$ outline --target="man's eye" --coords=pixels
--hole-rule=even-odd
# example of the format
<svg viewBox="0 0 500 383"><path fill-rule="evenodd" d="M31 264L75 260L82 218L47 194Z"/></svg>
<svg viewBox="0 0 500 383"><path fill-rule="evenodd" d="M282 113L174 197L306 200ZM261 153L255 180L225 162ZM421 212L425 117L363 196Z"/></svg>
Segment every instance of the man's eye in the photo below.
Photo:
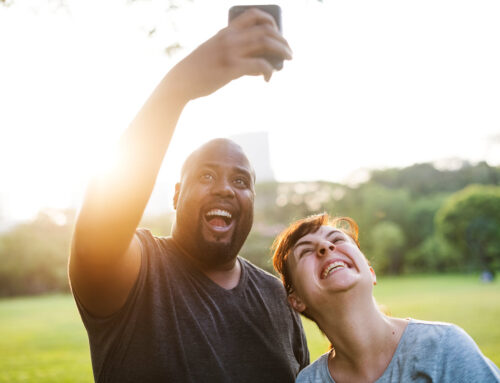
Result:
<svg viewBox="0 0 500 383"><path fill-rule="evenodd" d="M237 186L244 187L248 187L248 181L246 179L242 178L236 178L234 181L234 182Z"/></svg>
<svg viewBox="0 0 500 383"><path fill-rule="evenodd" d="M201 180L206 181L210 181L214 179L213 175L209 173L203 173L200 178Z"/></svg>

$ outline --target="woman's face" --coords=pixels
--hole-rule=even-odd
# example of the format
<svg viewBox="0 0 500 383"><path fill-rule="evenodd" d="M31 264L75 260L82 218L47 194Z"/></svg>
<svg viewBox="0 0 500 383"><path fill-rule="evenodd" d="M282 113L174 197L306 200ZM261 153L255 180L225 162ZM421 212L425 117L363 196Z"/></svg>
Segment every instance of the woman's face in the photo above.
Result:
<svg viewBox="0 0 500 383"><path fill-rule="evenodd" d="M325 303L335 294L353 290L358 286L368 290L370 294L375 278L374 271L369 265L365 257L351 238L341 230L330 226L321 226L316 232L308 234L299 239L293 248L288 261L288 266L291 273L294 290L290 297L291 304L297 311L301 312L308 308L312 310L320 309L321 304Z"/></svg>

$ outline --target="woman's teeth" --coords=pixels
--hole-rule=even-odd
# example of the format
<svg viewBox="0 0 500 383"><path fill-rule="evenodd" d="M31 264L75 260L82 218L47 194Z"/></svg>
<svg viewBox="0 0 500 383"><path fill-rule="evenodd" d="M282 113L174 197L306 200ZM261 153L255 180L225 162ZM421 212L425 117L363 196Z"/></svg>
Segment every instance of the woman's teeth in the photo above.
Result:
<svg viewBox="0 0 500 383"><path fill-rule="evenodd" d="M336 261L334 262L329 264L323 271L321 275L322 280L323 279L326 278L329 274L338 269L347 267L346 263L345 263L342 261Z"/></svg>

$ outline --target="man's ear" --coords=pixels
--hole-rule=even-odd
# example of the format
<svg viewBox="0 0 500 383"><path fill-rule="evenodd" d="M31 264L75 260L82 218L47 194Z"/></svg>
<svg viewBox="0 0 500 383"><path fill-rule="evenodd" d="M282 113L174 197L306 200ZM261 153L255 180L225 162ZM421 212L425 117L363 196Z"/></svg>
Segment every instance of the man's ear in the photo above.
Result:
<svg viewBox="0 0 500 383"><path fill-rule="evenodd" d="M179 197L180 189L180 183L176 183L175 188L175 192L173 198L173 205L174 209L177 209L178 197Z"/></svg>
<svg viewBox="0 0 500 383"><path fill-rule="evenodd" d="M295 293L295 292L290 293L287 298L289 300L288 301L294 310L300 313L304 312L306 309L306 305L302 301Z"/></svg>
<svg viewBox="0 0 500 383"><path fill-rule="evenodd" d="M371 267L369 268L372 275L373 285L376 285L377 283L377 279L375 271L374 271L373 267Z"/></svg>

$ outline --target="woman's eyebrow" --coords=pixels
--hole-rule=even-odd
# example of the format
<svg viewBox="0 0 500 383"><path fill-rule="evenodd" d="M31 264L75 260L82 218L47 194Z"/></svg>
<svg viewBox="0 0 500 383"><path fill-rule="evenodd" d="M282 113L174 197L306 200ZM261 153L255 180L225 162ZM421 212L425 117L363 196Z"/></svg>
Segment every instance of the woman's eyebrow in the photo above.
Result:
<svg viewBox="0 0 500 383"><path fill-rule="evenodd" d="M314 242L306 240L303 241L299 240L299 242L298 242L293 246L292 251L296 249L298 247L304 245L312 244ZM339 233L343 234L344 233L340 230L336 229L332 229L325 237L325 238L329 238L330 237L334 234Z"/></svg>
<svg viewBox="0 0 500 383"><path fill-rule="evenodd" d="M335 229L332 230L327 234L326 238L328 238L334 234L339 233L344 234L341 230Z"/></svg>
<svg viewBox="0 0 500 383"><path fill-rule="evenodd" d="M297 248L303 245L308 245L313 243L310 241L300 241L298 242L293 246L292 251L292 252Z"/></svg>

